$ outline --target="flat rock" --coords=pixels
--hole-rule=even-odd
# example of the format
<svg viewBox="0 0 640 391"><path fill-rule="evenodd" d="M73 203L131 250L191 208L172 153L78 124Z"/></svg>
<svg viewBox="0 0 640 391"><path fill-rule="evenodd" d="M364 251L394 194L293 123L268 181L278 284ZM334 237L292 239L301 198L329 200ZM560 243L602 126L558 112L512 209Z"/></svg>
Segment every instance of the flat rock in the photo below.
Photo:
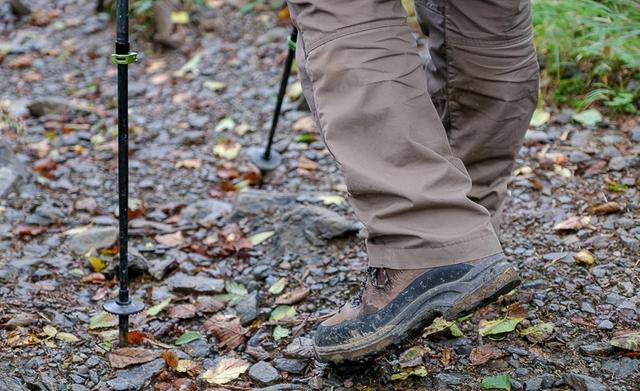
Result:
<svg viewBox="0 0 640 391"><path fill-rule="evenodd" d="M210 228L218 224L221 219L231 212L232 208L231 204L221 201L213 199L207 199L191 204L181 211L181 218L184 223L194 222L206 228Z"/></svg>
<svg viewBox="0 0 640 391"><path fill-rule="evenodd" d="M616 377L621 378L627 378L632 375L636 374L639 369L640 371L640 360L634 359L627 357L621 357L623 358L609 360L603 363L602 369L612 374Z"/></svg>
<svg viewBox="0 0 640 391"><path fill-rule="evenodd" d="M435 375L436 389L445 389L450 386L457 386L469 384L470 378L464 374L446 373L439 373Z"/></svg>
<svg viewBox="0 0 640 391"><path fill-rule="evenodd" d="M22 385L21 381L17 378L12 376L7 376L0 374L0 390L15 391L28 391L28 389Z"/></svg>
<svg viewBox="0 0 640 391"><path fill-rule="evenodd" d="M277 380L280 379L280 375L276 369L270 364L264 361L260 361L249 368L248 374L250 378L264 384L268 384Z"/></svg>
<svg viewBox="0 0 640 391"><path fill-rule="evenodd" d="M299 205L284 215L281 222L276 225L276 239L275 247L289 250L299 248L307 248L309 244L316 246L324 246L328 240L357 233L360 229L359 225L349 220L329 209L322 207L311 205Z"/></svg>
<svg viewBox="0 0 640 391"><path fill-rule="evenodd" d="M116 371L116 378L107 382L110 387L117 391L136 390L142 389L150 380L160 373L165 366L165 362L164 359L158 359L142 365L127 369Z"/></svg>
<svg viewBox="0 0 640 391"><path fill-rule="evenodd" d="M224 280L209 277L201 275L192 276L181 272L179 272L165 281L172 290L176 290L191 291L199 293L219 293L223 291L224 287Z"/></svg>
<svg viewBox="0 0 640 391"><path fill-rule="evenodd" d="M115 244L118 237L118 229L115 227L91 227L70 236L66 243L70 250L77 255L81 255L85 254L91 250L113 246Z"/></svg>
<svg viewBox="0 0 640 391"><path fill-rule="evenodd" d="M261 190L248 190L240 193L234 205L232 214L229 219L235 221L248 217L259 215L271 216L279 210L285 210L296 204L296 195L287 193L272 192Z"/></svg>
<svg viewBox="0 0 640 391"><path fill-rule="evenodd" d="M36 117L52 114L69 114L75 111L89 113L93 111L86 103L73 101L67 98L61 97L49 97L45 98L39 98L32 101L27 105L27 108L31 114Z"/></svg>
<svg viewBox="0 0 640 391"><path fill-rule="evenodd" d="M613 347L610 343L606 342L596 342L594 343L580 346L580 351L584 354L590 356L604 356L608 355L613 352Z"/></svg>
<svg viewBox="0 0 640 391"><path fill-rule="evenodd" d="M315 357L315 352L313 347L313 343L312 339L305 337L297 337L287 346L284 352L284 355L294 358L311 358Z"/></svg>
<svg viewBox="0 0 640 391"><path fill-rule="evenodd" d="M254 291L243 297L239 303L234 307L242 323L245 324L250 322L256 319L258 315L258 300L257 291Z"/></svg>
<svg viewBox="0 0 640 391"><path fill-rule="evenodd" d="M589 376L584 375L580 374L569 373L564 375L563 379L565 383L571 386L577 391L606 391L610 389L596 379Z"/></svg>
<svg viewBox="0 0 640 391"><path fill-rule="evenodd" d="M9 193L17 188L22 182L27 180L30 176L29 171L22 163L17 160L10 145L4 143L0 143L0 199L5 198Z"/></svg>
<svg viewBox="0 0 640 391"><path fill-rule="evenodd" d="M304 371L307 365L305 361L297 359L285 358L278 358L273 361L275 367L279 370L290 373L297 374L304 374Z"/></svg>

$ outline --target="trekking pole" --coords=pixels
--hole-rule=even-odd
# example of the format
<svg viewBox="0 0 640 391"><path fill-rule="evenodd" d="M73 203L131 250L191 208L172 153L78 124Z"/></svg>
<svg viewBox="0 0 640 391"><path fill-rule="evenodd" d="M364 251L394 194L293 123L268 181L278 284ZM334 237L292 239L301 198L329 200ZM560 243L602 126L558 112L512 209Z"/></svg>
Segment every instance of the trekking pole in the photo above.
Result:
<svg viewBox="0 0 640 391"><path fill-rule="evenodd" d="M117 22L117 29L115 45L115 54L110 55L112 63L117 65L118 107L118 182L119 204L119 293L117 299L109 301L103 305L104 310L119 316L119 347L127 347L128 341L129 315L141 312L144 308L144 303L131 300L128 288L129 283L128 272L128 111L128 65L136 61L137 57L137 52L130 52L130 47L128 35L128 0L117 0L116 12Z"/></svg>
<svg viewBox="0 0 640 391"><path fill-rule="evenodd" d="M293 26L288 42L288 55L284 67L276 104L273 115L270 129L266 145L264 149L252 147L248 152L251 162L263 171L269 171L275 169L281 162L282 158L279 152L272 150L272 146L286 90L295 54L298 30Z"/></svg>

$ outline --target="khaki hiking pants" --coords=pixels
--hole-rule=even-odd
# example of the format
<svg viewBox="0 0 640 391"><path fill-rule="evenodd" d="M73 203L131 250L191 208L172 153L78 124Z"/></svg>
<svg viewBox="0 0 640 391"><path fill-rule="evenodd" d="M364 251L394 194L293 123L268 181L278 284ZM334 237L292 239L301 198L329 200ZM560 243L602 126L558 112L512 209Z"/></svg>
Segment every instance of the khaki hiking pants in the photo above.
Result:
<svg viewBox="0 0 640 391"><path fill-rule="evenodd" d="M501 246L495 232L515 159L537 100L538 66L532 39L530 0L414 0L421 27L428 35L430 59L425 66L419 54L400 0L288 0L292 16L301 36L298 40L297 60L305 96L312 108L328 148L342 168L353 209L368 229L367 248L371 266L398 269L424 268L469 261L501 252Z"/></svg>

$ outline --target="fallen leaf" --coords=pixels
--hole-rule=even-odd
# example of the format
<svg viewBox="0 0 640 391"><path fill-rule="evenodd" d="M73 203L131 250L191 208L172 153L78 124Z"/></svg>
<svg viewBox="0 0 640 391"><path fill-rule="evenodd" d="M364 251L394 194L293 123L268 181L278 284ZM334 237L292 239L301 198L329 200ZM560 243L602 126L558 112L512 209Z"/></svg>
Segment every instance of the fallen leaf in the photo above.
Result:
<svg viewBox="0 0 640 391"><path fill-rule="evenodd" d="M93 256L88 257L88 259L90 265L94 272L98 273L105 269L107 265L103 262L101 258Z"/></svg>
<svg viewBox="0 0 640 391"><path fill-rule="evenodd" d="M253 235L248 238L252 245L255 246L265 241L273 236L275 232L273 231L265 231Z"/></svg>
<svg viewBox="0 0 640 391"><path fill-rule="evenodd" d="M268 292L273 295L279 295L285 288L287 283L287 279L283 277L279 279L269 288Z"/></svg>
<svg viewBox="0 0 640 391"><path fill-rule="evenodd" d="M579 113L577 113L572 116L572 120L576 121L585 126L593 126L602 121L603 117L601 113L596 109L590 109Z"/></svg>
<svg viewBox="0 0 640 391"><path fill-rule="evenodd" d="M179 360L175 370L180 373L187 373L194 376L201 370L199 363L195 361L186 359L181 359L183 360ZM180 387L175 389L185 389ZM190 388L186 388L187 391Z"/></svg>
<svg viewBox="0 0 640 391"><path fill-rule="evenodd" d="M7 64L7 67L11 69L21 69L30 67L35 59L33 55L29 54L23 54L25 55L20 55L18 56Z"/></svg>
<svg viewBox="0 0 640 391"><path fill-rule="evenodd" d="M163 310L168 306L171 301L171 298L167 298L161 302L151 307L146 311L147 315L154 317L156 316Z"/></svg>
<svg viewBox="0 0 640 391"><path fill-rule="evenodd" d="M248 361L236 358L222 358L215 367L209 368L202 376L203 379L211 384L225 384L236 379L248 369L250 365Z"/></svg>
<svg viewBox="0 0 640 391"><path fill-rule="evenodd" d="M442 353L440 358L440 362L444 365L442 366L447 366L450 364L452 357L451 349L449 347L445 346L442 349Z"/></svg>
<svg viewBox="0 0 640 391"><path fill-rule="evenodd" d="M83 277L81 281L84 283L100 284L106 281L106 277L101 273L92 273Z"/></svg>
<svg viewBox="0 0 640 391"><path fill-rule="evenodd" d="M224 159L231 160L235 159L238 155L241 149L241 144L228 140L226 140L214 146L213 150L214 154Z"/></svg>
<svg viewBox="0 0 640 391"><path fill-rule="evenodd" d="M197 312L196 306L192 304L181 304L170 307L167 316L172 319L189 319L195 317Z"/></svg>
<svg viewBox="0 0 640 391"><path fill-rule="evenodd" d="M308 296L310 292L309 288L305 287L298 287L291 291L287 292L275 299L275 304L296 304L304 300Z"/></svg>
<svg viewBox="0 0 640 391"><path fill-rule="evenodd" d="M198 312L205 313L212 313L217 312L225 308L225 303L210 296L199 296L196 300L195 306Z"/></svg>
<svg viewBox="0 0 640 391"><path fill-rule="evenodd" d="M278 325L274 328L273 332L273 336L274 340L278 341L287 337L288 337L290 333L289 329L283 327L279 325Z"/></svg>
<svg viewBox="0 0 640 391"><path fill-rule="evenodd" d="M553 230L561 232L566 231L575 231L590 225L590 216L573 216L553 226Z"/></svg>
<svg viewBox="0 0 640 391"><path fill-rule="evenodd" d="M203 163L201 159L187 159L179 161L178 161L175 166L177 168L197 169L201 168Z"/></svg>
<svg viewBox="0 0 640 391"><path fill-rule="evenodd" d="M64 332L58 332L55 337L55 339L65 342L70 343L74 343L80 341L80 339L76 336L72 334Z"/></svg>
<svg viewBox="0 0 640 391"><path fill-rule="evenodd" d="M35 335L29 331L29 329L22 327L18 327L14 330L10 331L7 335L6 339L8 346L13 347L20 347L33 345L40 344L42 341Z"/></svg>
<svg viewBox="0 0 640 391"><path fill-rule="evenodd" d="M225 280L225 289L227 293L225 294L216 295L215 298L222 301L227 302L232 306L235 305L241 301L243 297L247 295L248 291L244 285L240 283L236 282L232 280Z"/></svg>
<svg viewBox="0 0 640 391"><path fill-rule="evenodd" d="M442 331L447 330L454 336L461 336L463 335L457 326L455 321L446 321L443 317L439 317L434 319L430 325L423 330L423 338L429 335L438 333Z"/></svg>
<svg viewBox="0 0 640 391"><path fill-rule="evenodd" d="M173 74L177 77L182 77L188 73L194 71L198 66L202 59L203 55L203 51L198 51L177 71Z"/></svg>
<svg viewBox="0 0 640 391"><path fill-rule="evenodd" d="M199 332L195 331L188 331L184 333L178 338L177 338L174 344L177 346L181 346L202 338L202 336Z"/></svg>
<svg viewBox="0 0 640 391"><path fill-rule="evenodd" d="M140 331L134 330L133 330L128 333L128 340L129 344L139 344L143 342L146 337L146 333Z"/></svg>
<svg viewBox="0 0 640 391"><path fill-rule="evenodd" d="M592 207L592 209L593 213L598 214L610 214L619 212L623 210L623 209L622 205L617 202L605 202L607 203L597 205Z"/></svg>
<svg viewBox="0 0 640 391"><path fill-rule="evenodd" d="M54 338L58 332L56 328L52 326L48 325L46 325L43 327L43 331L46 336L50 338Z"/></svg>
<svg viewBox="0 0 640 391"><path fill-rule="evenodd" d="M303 156L301 156L298 161L298 168L302 168L303 169L312 171L316 170L320 168L320 164L316 162L306 158Z"/></svg>
<svg viewBox="0 0 640 391"><path fill-rule="evenodd" d="M187 12L183 11L174 11L172 12L171 13L171 22L175 24L188 24L189 22L189 15Z"/></svg>
<svg viewBox="0 0 640 391"><path fill-rule="evenodd" d="M594 264L595 264L595 259L593 255L590 251L586 250L582 250L573 256L576 263L576 264L586 266L590 266Z"/></svg>
<svg viewBox="0 0 640 391"><path fill-rule="evenodd" d="M538 127L544 124L548 121L550 117L550 113L543 110L543 109L539 108L534 111L534 112L530 121L530 126L534 127Z"/></svg>
<svg viewBox="0 0 640 391"><path fill-rule="evenodd" d="M158 235L154 239L159 243L169 247L180 247L184 245L185 239L181 231L179 231L170 234Z"/></svg>
<svg viewBox="0 0 640 391"><path fill-rule="evenodd" d="M511 390L511 380L509 374L499 374L497 375L484 377L481 383L481 387L484 389L496 389Z"/></svg>
<svg viewBox="0 0 640 391"><path fill-rule="evenodd" d="M617 336L611 339L610 343L612 346L631 351L640 352L640 332L633 332Z"/></svg>
<svg viewBox="0 0 640 391"><path fill-rule="evenodd" d="M204 84L205 87L215 92L224 90L226 88L227 84L226 82L218 81L205 81Z"/></svg>
<svg viewBox="0 0 640 391"><path fill-rule="evenodd" d="M405 368L400 372L392 374L390 378L392 381L399 380L406 380L409 376L425 377L429 374L427 370L422 364L420 366L412 368Z"/></svg>
<svg viewBox="0 0 640 391"><path fill-rule="evenodd" d="M488 344L484 344L477 347L472 350L470 354L469 358L471 365L480 365L485 363L493 359L504 357L507 354L500 350L493 345Z"/></svg>
<svg viewBox="0 0 640 391"><path fill-rule="evenodd" d="M271 312L269 320L274 321L278 321L287 318L294 318L297 313L295 307L287 305L279 305Z"/></svg>
<svg viewBox="0 0 640 391"><path fill-rule="evenodd" d="M290 85L287 90L286 94L288 98L292 101L296 100L302 95L303 91L302 85L301 85L300 81L296 81L296 82Z"/></svg>
<svg viewBox="0 0 640 391"><path fill-rule="evenodd" d="M315 119L311 116L306 116L301 118L300 118L293 123L292 128L293 132L312 133L319 133L319 130L316 125Z"/></svg>
<svg viewBox="0 0 640 391"><path fill-rule="evenodd" d="M15 235L20 237L29 236L36 236L41 234L47 232L48 228L44 226L28 225L18 225L13 231Z"/></svg>
<svg viewBox="0 0 640 391"><path fill-rule="evenodd" d="M323 195L318 197L318 199L322 201L324 205L328 205L326 206L333 205L342 205L345 201L344 197L337 195Z"/></svg>
<svg viewBox="0 0 640 391"><path fill-rule="evenodd" d="M236 126L236 122L230 117L226 117L224 118L218 122L215 128L215 132L229 131L234 129Z"/></svg>
<svg viewBox="0 0 640 391"><path fill-rule="evenodd" d="M479 324L479 332L481 336L500 334L509 332L514 331L516 326L524 319L522 318L515 318L508 317L504 318L490 321L486 320L481 320Z"/></svg>
<svg viewBox="0 0 640 391"><path fill-rule="evenodd" d="M177 354L172 351L168 350L161 353L161 357L163 358L167 365L173 369L176 369L178 365L179 360Z"/></svg>
<svg viewBox="0 0 640 391"><path fill-rule="evenodd" d="M218 314L213 316L204 323L203 327L205 331L213 334L216 338L221 349L232 350L243 344L246 340L247 330L242 327L240 320L238 317L231 315Z"/></svg>
<svg viewBox="0 0 640 391"><path fill-rule="evenodd" d="M112 368L119 369L132 365L145 363L153 360L158 357L157 352L150 351L145 349L137 348L131 348L127 347L118 349L111 352L108 355L109 362Z"/></svg>
<svg viewBox="0 0 640 391"><path fill-rule="evenodd" d="M540 343L550 338L553 334L555 330L555 325L552 323L541 323L536 325L526 328L520 331L520 335L526 337L530 342L535 343Z"/></svg>
<svg viewBox="0 0 640 391"><path fill-rule="evenodd" d="M105 311L101 311L90 319L89 330L104 328L108 328L116 326L118 324L118 320L117 316L110 314Z"/></svg>
<svg viewBox="0 0 640 391"><path fill-rule="evenodd" d="M415 367L423 364L423 357L426 352L425 348L418 346L410 348L400 354L398 361L401 368L406 368Z"/></svg>

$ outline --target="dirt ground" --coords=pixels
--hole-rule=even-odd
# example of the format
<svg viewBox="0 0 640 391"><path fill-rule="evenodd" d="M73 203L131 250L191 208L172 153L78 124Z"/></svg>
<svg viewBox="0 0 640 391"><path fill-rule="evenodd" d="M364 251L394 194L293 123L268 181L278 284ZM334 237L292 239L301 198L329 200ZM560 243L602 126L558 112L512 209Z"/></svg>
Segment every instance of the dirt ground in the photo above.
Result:
<svg viewBox="0 0 640 391"><path fill-rule="evenodd" d="M343 178L325 147L302 98L295 73L292 78L275 146L285 158L277 170L262 176L249 162L245 151L264 140L276 96L289 30L269 4L214 0L191 11L189 25L180 26L180 48L164 49L133 21L133 47L141 53L139 63L130 66L130 215L132 295L146 303L148 309L132 318L131 351L118 350L114 319L101 312L102 304L117 294L117 168L115 67L109 63L114 31L108 14L95 14L93 1L30 1L34 14L15 21L7 3L0 4L0 354L0 391L45 390L308 390L480 390L502 380L513 390L637 390L640 379L639 342L640 280L640 129L637 117L593 120L566 110L548 108L551 118L530 130L517 161L500 237L509 260L519 267L525 283L498 302L452 324L442 322L379 355L360 362L335 366L317 362L309 345L315 326L359 290L366 266L362 227L350 212Z"/></svg>

